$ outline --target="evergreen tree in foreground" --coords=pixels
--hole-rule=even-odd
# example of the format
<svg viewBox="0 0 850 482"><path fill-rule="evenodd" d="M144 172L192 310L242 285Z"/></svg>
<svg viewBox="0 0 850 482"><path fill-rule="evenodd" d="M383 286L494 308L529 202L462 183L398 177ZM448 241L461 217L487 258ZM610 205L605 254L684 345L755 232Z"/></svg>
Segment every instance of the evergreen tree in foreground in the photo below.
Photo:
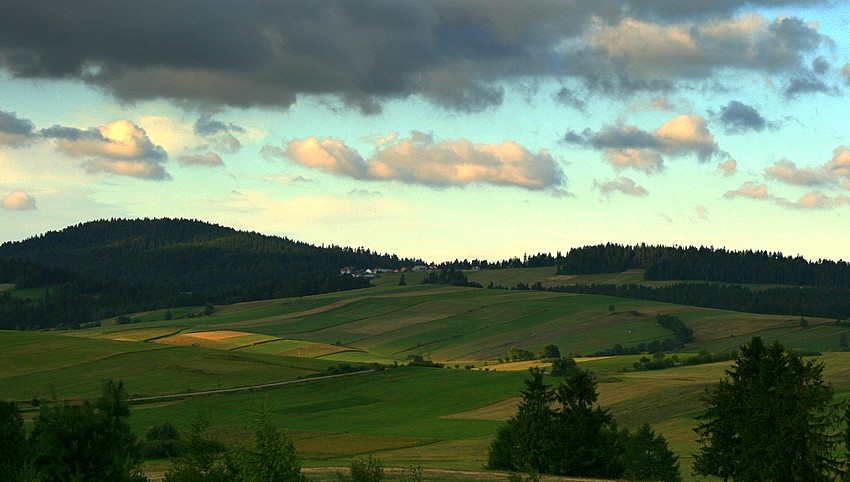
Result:
<svg viewBox="0 0 850 482"><path fill-rule="evenodd" d="M565 380L555 389L543 383L543 374L538 370L531 370L531 377L524 382L526 386L516 415L500 428L490 448L488 465L492 469L589 477L676 481L681 480L676 458L669 449L663 436L657 435L646 425L633 434L626 430L619 431L610 412L595 405L597 399L596 382L591 373L585 370L576 369L570 371Z"/></svg>
<svg viewBox="0 0 850 482"><path fill-rule="evenodd" d="M823 363L804 360L797 353L786 351L778 341L766 346L759 337L754 337L748 345L744 345L731 370L726 370L727 377L706 394L707 411L695 431L699 434L702 446L695 458L695 473L742 481L804 481L811 482L835 480L840 471L840 462L832 455L838 441L831 433L833 426L831 415L832 389L822 382Z"/></svg>

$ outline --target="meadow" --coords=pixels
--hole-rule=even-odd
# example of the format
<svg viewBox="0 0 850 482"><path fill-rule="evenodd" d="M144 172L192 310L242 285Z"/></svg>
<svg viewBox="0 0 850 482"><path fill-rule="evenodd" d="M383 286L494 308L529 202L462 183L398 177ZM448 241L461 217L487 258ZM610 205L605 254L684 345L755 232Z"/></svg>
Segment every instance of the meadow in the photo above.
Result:
<svg viewBox="0 0 850 482"><path fill-rule="evenodd" d="M499 363L511 347L537 352L552 342L565 354L587 355L620 344L626 347L667 338L671 333L655 322L658 314L675 314L694 330L695 342L682 349L685 353L730 351L755 336L782 341L789 348L824 351L825 377L843 398L850 388L850 354L836 352L840 335L850 330L825 319L809 319L805 329L798 317L752 314L601 296L422 285L420 273L405 273L406 286L399 286L400 274L381 275L373 288L301 298L269 300L216 307L210 316L202 316L202 306L130 314L135 323L119 324L103 319L100 327L62 332L0 332L0 399L17 400L26 408L35 399L77 399L97 396L102 378L122 379L134 398L256 385L319 376L345 362L359 369L372 368L372 361L383 364L380 370L251 391L135 403L131 423L140 436L151 426L169 419L183 430L194 417L209 417L213 431L228 443L247 443L252 435L246 427L253 411L264 405L279 425L289 431L306 467L313 468L317 480L334 480L333 469L370 454L380 458L387 466L479 471L486 461L488 447L498 426L514 413L528 365ZM580 359L581 366L596 372L601 405L609 408L621 425L632 428L647 422L666 436L672 449L680 455L684 475L689 479L691 456L698 448L694 432L704 390L721 379L729 362L638 372L629 369L639 356ZM510 279L529 284L550 276L543 268L470 273L470 279L505 285ZM444 368L404 367L411 354L444 364ZM432 480L448 480L455 476L442 474ZM153 472L164 462L153 462Z"/></svg>

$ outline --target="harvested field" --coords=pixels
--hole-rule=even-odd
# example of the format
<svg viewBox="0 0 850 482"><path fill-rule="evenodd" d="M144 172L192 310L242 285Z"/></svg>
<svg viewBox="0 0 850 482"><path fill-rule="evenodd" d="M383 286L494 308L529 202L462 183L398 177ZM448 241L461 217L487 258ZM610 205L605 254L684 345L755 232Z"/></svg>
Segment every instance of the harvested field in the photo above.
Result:
<svg viewBox="0 0 850 482"><path fill-rule="evenodd" d="M200 332L174 335L155 340L156 343L161 343L180 346L194 346L225 350L230 350L266 342L277 340L277 337L272 336L241 332ZM220 337L219 333L238 333L240 334L228 336L226 335ZM205 335L209 333L214 333L211 337Z"/></svg>
<svg viewBox="0 0 850 482"><path fill-rule="evenodd" d="M188 333L185 335L197 338L208 340L219 340L241 336L250 335L250 333L241 332L237 331L225 330L217 330L219 331L198 332Z"/></svg>

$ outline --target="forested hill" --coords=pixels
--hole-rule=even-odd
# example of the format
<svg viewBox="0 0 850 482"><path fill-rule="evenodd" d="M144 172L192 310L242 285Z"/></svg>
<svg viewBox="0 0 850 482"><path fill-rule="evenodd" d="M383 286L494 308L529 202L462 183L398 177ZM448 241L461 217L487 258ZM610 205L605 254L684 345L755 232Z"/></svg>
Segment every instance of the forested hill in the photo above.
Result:
<svg viewBox="0 0 850 482"><path fill-rule="evenodd" d="M0 244L0 283L14 283L21 287L60 283L44 299L24 301L5 295L0 298L0 328L27 328L56 326L60 321L73 326L116 315L156 308L209 303L220 304L271 298L307 295L369 286L368 280L339 275L339 268L346 266L361 268L392 268L422 264L421 260L401 259L394 255L381 255L364 248L320 247L284 238L237 230L194 220L174 219L146 219L134 220L115 219L88 222L18 242Z"/></svg>
<svg viewBox="0 0 850 482"><path fill-rule="evenodd" d="M699 280L732 283L779 284L806 286L850 288L850 264L843 261L820 260L813 262L798 256L794 257L763 251L734 251L704 247L674 247L641 245L629 246L614 244L607 244L570 249L568 253L556 259L557 271L561 274L584 274L614 272L621 272L628 269L645 268L644 278L648 280Z"/></svg>
<svg viewBox="0 0 850 482"><path fill-rule="evenodd" d="M88 222L18 242L0 244L0 257L17 259L68 270L88 279L165 286L181 291L195 291L214 290L222 286L239 286L274 285L337 275L342 266L397 268L404 264L422 264L419 260L400 259L394 255L380 255L364 248L320 247L284 238L243 231L198 221L178 219L150 219L130 220L119 219Z"/></svg>

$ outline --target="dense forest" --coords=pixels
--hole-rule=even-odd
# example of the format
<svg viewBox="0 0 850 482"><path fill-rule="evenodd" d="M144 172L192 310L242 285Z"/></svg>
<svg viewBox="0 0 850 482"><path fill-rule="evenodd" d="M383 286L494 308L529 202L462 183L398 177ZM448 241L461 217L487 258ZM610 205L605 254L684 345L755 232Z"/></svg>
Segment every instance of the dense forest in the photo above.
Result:
<svg viewBox="0 0 850 482"><path fill-rule="evenodd" d="M557 273L562 274L584 274L621 272L628 269L645 268L645 280L693 280L753 284L780 284L801 286L840 287L850 288L850 264L843 261L822 260L811 262L799 256L793 257L762 251L732 251L721 248L701 247L675 247L639 245L629 246L614 244L607 244L570 249L566 255L556 257Z"/></svg>
<svg viewBox="0 0 850 482"><path fill-rule="evenodd" d="M678 283L665 286L653 287L634 284L614 285L610 284L574 285L554 287L552 291L600 295L666 302L687 305L755 313L792 315L834 318L844 324L850 316L850 289L825 287L779 287L756 290L744 286L713 283Z"/></svg>
<svg viewBox="0 0 850 482"><path fill-rule="evenodd" d="M28 329L52 327L60 323L73 327L100 319L130 312L169 307L209 303L222 304L253 300L306 295L370 286L367 279L338 275L342 266L396 268L424 263L417 259L401 259L394 255L379 254L363 248L320 247L283 238L242 231L200 221L176 219L147 219L133 220L113 219L85 223L18 242L0 244L0 283L14 283L19 288L57 284L43 298L24 300L5 294L0 297L0 329Z"/></svg>

